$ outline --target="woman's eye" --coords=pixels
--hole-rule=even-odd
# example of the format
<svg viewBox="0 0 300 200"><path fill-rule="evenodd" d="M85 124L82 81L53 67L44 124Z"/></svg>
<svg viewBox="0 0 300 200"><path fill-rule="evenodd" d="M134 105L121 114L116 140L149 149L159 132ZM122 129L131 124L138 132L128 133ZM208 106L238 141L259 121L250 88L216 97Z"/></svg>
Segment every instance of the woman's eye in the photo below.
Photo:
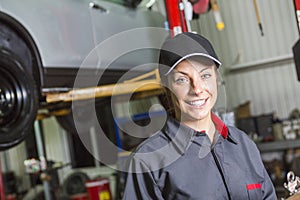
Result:
<svg viewBox="0 0 300 200"><path fill-rule="evenodd" d="M182 78L184 77L175 79L175 82L178 83L187 83L190 81L186 78Z"/></svg>
<svg viewBox="0 0 300 200"><path fill-rule="evenodd" d="M210 74L205 74L201 75L201 78L205 80L206 79L210 78L212 75Z"/></svg>

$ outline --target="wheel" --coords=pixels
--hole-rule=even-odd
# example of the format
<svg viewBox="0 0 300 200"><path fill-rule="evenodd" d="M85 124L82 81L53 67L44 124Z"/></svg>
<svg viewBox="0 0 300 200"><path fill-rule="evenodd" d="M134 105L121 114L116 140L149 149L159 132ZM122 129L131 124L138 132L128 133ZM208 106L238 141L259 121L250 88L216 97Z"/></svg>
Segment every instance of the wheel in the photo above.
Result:
<svg viewBox="0 0 300 200"><path fill-rule="evenodd" d="M65 195L70 196L82 193L86 193L85 183L89 180L89 176L86 173L78 171L70 174L63 182L62 187L64 194L67 194Z"/></svg>
<svg viewBox="0 0 300 200"><path fill-rule="evenodd" d="M10 51L5 49L0 49L0 150L4 150L14 146L18 144L24 140L25 136L33 130L33 124L37 114L38 106L38 92L33 77L26 71L24 66L19 58Z"/></svg>

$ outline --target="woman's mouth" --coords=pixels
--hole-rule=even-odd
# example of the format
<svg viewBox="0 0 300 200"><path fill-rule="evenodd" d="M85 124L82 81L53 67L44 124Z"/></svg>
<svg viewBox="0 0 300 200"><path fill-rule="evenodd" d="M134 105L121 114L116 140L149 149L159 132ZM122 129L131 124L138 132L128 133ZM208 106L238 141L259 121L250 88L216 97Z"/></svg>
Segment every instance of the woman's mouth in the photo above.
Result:
<svg viewBox="0 0 300 200"><path fill-rule="evenodd" d="M202 99L193 101L187 101L186 103L192 106L200 107L204 105L208 99L207 97L206 99Z"/></svg>

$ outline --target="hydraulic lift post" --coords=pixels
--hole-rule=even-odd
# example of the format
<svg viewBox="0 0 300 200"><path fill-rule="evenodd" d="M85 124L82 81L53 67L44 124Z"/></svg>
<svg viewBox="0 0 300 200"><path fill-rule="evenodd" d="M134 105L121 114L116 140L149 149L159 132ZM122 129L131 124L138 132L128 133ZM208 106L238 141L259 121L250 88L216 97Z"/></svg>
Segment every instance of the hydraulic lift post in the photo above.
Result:
<svg viewBox="0 0 300 200"><path fill-rule="evenodd" d="M185 3L181 0L165 0L165 4L167 17L171 37L173 37L180 33L189 31L188 28L188 24L185 15Z"/></svg>

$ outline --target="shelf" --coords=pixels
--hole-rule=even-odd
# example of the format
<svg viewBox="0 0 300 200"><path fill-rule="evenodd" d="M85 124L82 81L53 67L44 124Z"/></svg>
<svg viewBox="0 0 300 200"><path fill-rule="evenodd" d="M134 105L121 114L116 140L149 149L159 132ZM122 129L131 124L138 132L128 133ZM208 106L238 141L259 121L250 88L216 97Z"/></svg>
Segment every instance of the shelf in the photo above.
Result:
<svg viewBox="0 0 300 200"><path fill-rule="evenodd" d="M296 139L298 140L287 140L277 141L261 143L257 143L257 145L258 149L262 152L279 151L283 151L288 149L299 148L300 148L300 139Z"/></svg>
<svg viewBox="0 0 300 200"><path fill-rule="evenodd" d="M283 55L272 58L263 59L258 61L256 61L240 64L233 65L228 69L229 73L238 73L251 70L259 69L263 68L272 67L275 65L273 64L284 63L289 63L293 62L293 54L286 54L288 55Z"/></svg>

